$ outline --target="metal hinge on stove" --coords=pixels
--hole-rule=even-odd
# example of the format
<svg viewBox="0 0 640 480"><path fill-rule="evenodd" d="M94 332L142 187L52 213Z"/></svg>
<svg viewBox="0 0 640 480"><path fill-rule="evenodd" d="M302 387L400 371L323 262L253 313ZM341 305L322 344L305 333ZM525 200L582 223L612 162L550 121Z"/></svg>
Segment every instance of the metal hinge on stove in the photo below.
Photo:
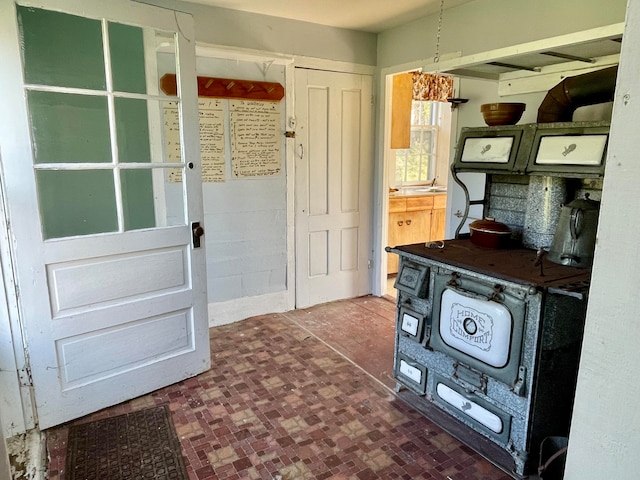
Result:
<svg viewBox="0 0 640 480"><path fill-rule="evenodd" d="M522 366L519 366L518 371L518 375L514 384L512 391L519 396L524 396L524 390L526 378L526 367Z"/></svg>
<svg viewBox="0 0 640 480"><path fill-rule="evenodd" d="M502 293L504 291L504 287L498 284L495 284L493 288L493 292L488 296L488 300L500 303L504 300Z"/></svg>
<svg viewBox="0 0 640 480"><path fill-rule="evenodd" d="M432 326L429 324L425 326L423 343L423 347L428 350L433 350L433 349L430 345L431 334L432 330Z"/></svg>

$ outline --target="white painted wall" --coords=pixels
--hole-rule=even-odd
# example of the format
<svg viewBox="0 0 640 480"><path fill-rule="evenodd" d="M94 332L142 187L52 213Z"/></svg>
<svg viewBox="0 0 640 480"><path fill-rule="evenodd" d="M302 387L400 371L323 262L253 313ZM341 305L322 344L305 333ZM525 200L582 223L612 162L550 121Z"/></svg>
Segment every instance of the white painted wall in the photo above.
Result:
<svg viewBox="0 0 640 480"><path fill-rule="evenodd" d="M221 325L256 315L293 309L292 259L294 254L290 239L291 227L287 225L292 207L293 197L288 190L288 173L285 168L282 175L276 177L237 180L229 178L225 183L203 184L204 218L206 233L209 320L211 326ZM172 0L140 0L149 3L192 13L195 19L196 39L205 51L215 50L206 46L220 46L230 50L235 49L241 54L251 51L257 55L262 54L324 60L344 64L375 65L377 39L375 34L352 31L274 17ZM267 75L263 77L262 70L266 66L258 61L226 60L198 55L197 75L276 81L286 86L285 66L276 62L267 69ZM281 102L281 121L283 132L291 112L287 112L284 98ZM283 167L287 164L284 139L281 147Z"/></svg>
<svg viewBox="0 0 640 480"><path fill-rule="evenodd" d="M640 67L640 1L630 0L614 105L597 240L581 361L570 436L565 478L587 480L638 478L640 470L640 417L637 404L640 393L640 385L635 379L640 368L638 311L640 307L640 250L638 239L640 224L637 220L637 209L640 204L640 164L638 157L640 146L637 124L640 117L640 83L637 78Z"/></svg>
<svg viewBox="0 0 640 480"><path fill-rule="evenodd" d="M208 296L209 303L217 303L245 297L252 297L286 290L287 258L286 227L286 180L284 135L280 146L283 171L276 176L255 178L233 178L230 168L230 132L226 130L225 149L227 160L227 177L224 183L203 183L203 194L204 220L206 232ZM263 64L259 62L228 60L197 57L197 75L270 81L285 85L285 67L281 65L272 65L264 76L262 72ZM287 115L284 98L280 103L280 128L284 133Z"/></svg>

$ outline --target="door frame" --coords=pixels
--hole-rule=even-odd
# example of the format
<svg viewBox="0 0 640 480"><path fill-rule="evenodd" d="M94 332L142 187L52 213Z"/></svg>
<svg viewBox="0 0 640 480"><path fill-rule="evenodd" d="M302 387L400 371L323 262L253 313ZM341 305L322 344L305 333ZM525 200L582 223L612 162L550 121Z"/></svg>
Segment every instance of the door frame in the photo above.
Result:
<svg viewBox="0 0 640 480"><path fill-rule="evenodd" d="M423 70L424 65L431 63L425 60L384 68L379 72L378 93L380 101L376 103L375 117L381 121L376 124L376 151L377 167L374 174L374 189L377 193L375 205L376 209L374 216L374 245L373 258L377 260L380 266L373 271L373 295L383 296L387 289L387 254L385 250L388 241L389 199L389 192L387 181L390 174L389 162L390 154L391 118L393 79L393 75L410 71ZM449 162L457 144L458 120L458 110L454 109L451 113L451 132L449 149L450 155ZM453 199L453 190L448 188L447 195L446 211L450 213ZM447 169L447 185L452 187L453 181L450 171ZM445 239L449 230L449 215L446 214ZM459 88L458 79L454 76L454 88Z"/></svg>
<svg viewBox="0 0 640 480"><path fill-rule="evenodd" d="M0 326L0 342L10 347L2 357L0 364L5 368L9 367L8 372L0 372L0 389L3 393L3 400L9 409L0 409L0 418L3 429L0 429L0 434L7 438L24 432L35 427L35 407L32 397L32 387L29 374L28 356L24 346L26 342L22 321L18 305L18 291L15 281L13 251L6 212L7 208L5 193L5 176L1 173L2 167L2 156L0 151L0 283L3 288L3 293L0 297L0 322L7 322ZM0 44L3 36L0 32Z"/></svg>

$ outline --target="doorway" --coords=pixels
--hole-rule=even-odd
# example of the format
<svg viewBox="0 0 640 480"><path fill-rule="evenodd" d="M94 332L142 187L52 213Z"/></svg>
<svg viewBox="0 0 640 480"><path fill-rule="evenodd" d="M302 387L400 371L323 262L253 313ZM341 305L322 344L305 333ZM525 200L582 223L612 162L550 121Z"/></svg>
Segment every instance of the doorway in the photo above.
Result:
<svg viewBox="0 0 640 480"><path fill-rule="evenodd" d="M387 76L386 93L387 102L385 116L390 127L386 129L384 155L387 175L384 179L383 198L387 208L386 230L381 237L387 241L382 247L441 240L445 238L446 209L453 120L454 112L452 104L441 101L418 99L414 82L419 81L411 72ZM383 282L383 292L388 298L395 299L397 295L394 285L398 269L398 259L396 254L386 254L386 278Z"/></svg>

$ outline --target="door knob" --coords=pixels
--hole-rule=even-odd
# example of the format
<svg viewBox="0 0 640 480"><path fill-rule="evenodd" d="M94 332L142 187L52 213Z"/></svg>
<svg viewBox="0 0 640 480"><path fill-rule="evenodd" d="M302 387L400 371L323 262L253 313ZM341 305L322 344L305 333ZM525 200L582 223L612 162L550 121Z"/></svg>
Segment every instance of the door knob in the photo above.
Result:
<svg viewBox="0 0 640 480"><path fill-rule="evenodd" d="M193 248L198 248L201 246L200 241L200 236L201 238L204 234L204 229L200 224L200 222L193 222L192 225L192 236Z"/></svg>

